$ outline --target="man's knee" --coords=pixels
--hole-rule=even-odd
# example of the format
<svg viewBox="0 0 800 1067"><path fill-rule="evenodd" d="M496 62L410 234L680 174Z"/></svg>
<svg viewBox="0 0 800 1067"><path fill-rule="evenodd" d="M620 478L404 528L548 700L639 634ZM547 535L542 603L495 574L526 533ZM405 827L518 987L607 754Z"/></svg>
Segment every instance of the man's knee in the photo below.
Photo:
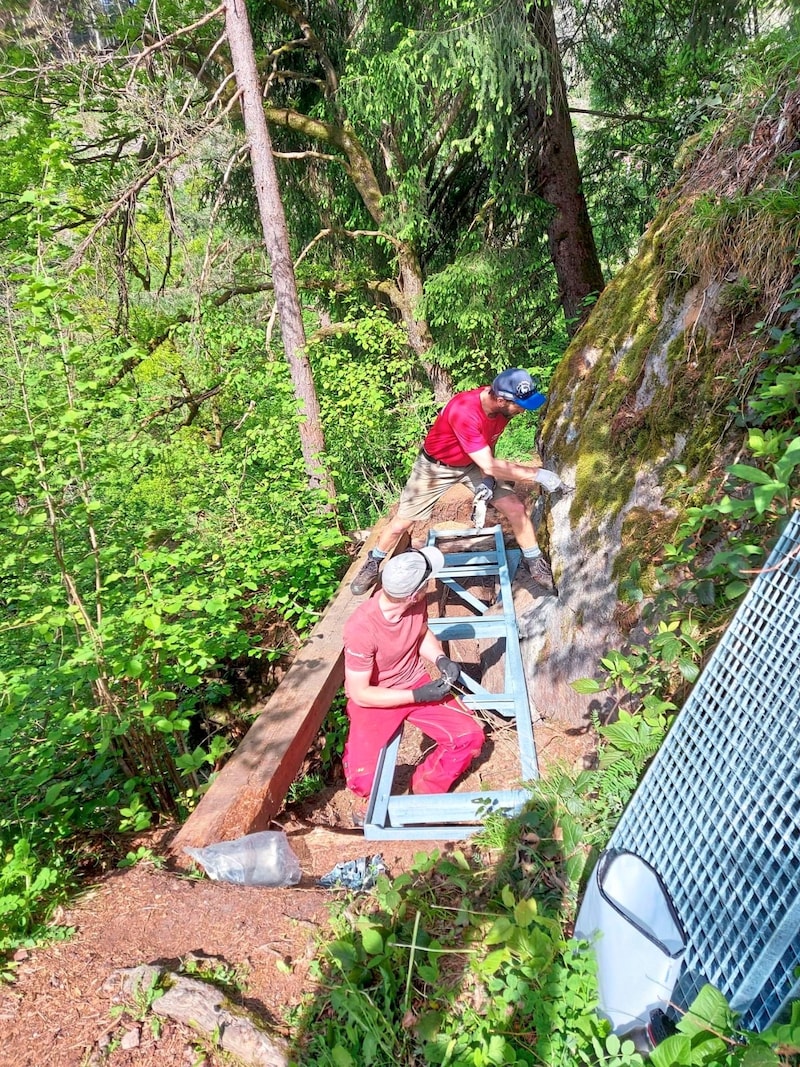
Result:
<svg viewBox="0 0 800 1067"><path fill-rule="evenodd" d="M524 505L519 497L514 492L497 499L495 503L496 508L500 511L512 522L516 520L525 518L527 513Z"/></svg>
<svg viewBox="0 0 800 1067"><path fill-rule="evenodd" d="M470 752L473 756L478 754L482 749L485 739L485 735L483 730L479 724L473 720L470 724L468 729L464 730L457 740L456 748Z"/></svg>

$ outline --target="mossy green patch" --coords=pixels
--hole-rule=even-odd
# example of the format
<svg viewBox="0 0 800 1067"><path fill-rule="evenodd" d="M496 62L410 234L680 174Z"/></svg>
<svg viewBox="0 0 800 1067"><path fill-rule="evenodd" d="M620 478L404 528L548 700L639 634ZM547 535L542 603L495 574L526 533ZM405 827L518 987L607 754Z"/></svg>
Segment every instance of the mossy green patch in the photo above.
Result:
<svg viewBox="0 0 800 1067"><path fill-rule="evenodd" d="M679 522L678 517L668 515L662 511L651 511L643 507L633 507L626 514L623 520L620 543L620 550L614 561L612 574L618 581L628 576L631 566L635 561L641 563L641 571L637 582L645 595L651 595L656 589L655 569L653 561L658 559L663 546L671 541Z"/></svg>
<svg viewBox="0 0 800 1067"><path fill-rule="evenodd" d="M562 464L576 466L576 493L571 510L574 517L590 510L599 516L616 514L629 498L639 465L630 462L630 435L620 432L620 413L630 406L659 326L666 282L658 249L658 230L653 231L638 255L604 291L590 319L576 337L556 373L553 390L566 398L564 404L550 412L543 433L552 428L552 448Z"/></svg>

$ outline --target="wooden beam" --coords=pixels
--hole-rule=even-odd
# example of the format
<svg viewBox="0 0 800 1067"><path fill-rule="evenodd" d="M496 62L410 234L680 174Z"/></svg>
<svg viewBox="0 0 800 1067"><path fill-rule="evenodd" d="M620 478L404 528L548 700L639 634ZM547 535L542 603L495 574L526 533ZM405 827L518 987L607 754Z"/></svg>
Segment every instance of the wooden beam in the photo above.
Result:
<svg viewBox="0 0 800 1067"><path fill-rule="evenodd" d="M175 856L181 856L184 846L199 847L266 829L280 810L291 783L295 780L305 758L344 679L342 632L345 621L363 598L352 596L349 586L383 528L383 520L373 530L358 556L344 577L337 593L295 657L289 670L271 696L262 712L169 846ZM406 537L393 551L402 550L409 543Z"/></svg>

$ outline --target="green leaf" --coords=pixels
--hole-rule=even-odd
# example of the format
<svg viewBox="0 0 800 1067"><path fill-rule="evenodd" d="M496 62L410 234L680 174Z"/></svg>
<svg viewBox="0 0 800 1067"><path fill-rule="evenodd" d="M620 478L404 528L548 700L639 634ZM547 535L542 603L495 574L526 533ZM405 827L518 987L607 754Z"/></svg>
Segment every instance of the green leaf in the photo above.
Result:
<svg viewBox="0 0 800 1067"><path fill-rule="evenodd" d="M485 944L489 945L498 944L508 940L513 936L516 928L512 922L506 917L500 917L494 923L485 938Z"/></svg>
<svg viewBox="0 0 800 1067"><path fill-rule="evenodd" d="M746 481L764 485L772 482L773 480L771 476L758 468L747 465L739 464L734 464L725 469L728 473Z"/></svg>
<svg viewBox="0 0 800 1067"><path fill-rule="evenodd" d="M749 587L744 581L736 580L729 583L725 586L724 593L727 599L732 600L737 599L747 592Z"/></svg>
<svg viewBox="0 0 800 1067"><path fill-rule="evenodd" d="M384 950L384 940L378 930L372 927L365 927L361 933L363 946L366 952L374 956L383 954Z"/></svg>
<svg viewBox="0 0 800 1067"><path fill-rule="evenodd" d="M692 1055L692 1041L686 1034L676 1034L668 1037L656 1046L650 1054L650 1062L656 1067L692 1067L693 1062Z"/></svg>
<svg viewBox="0 0 800 1067"><path fill-rule="evenodd" d="M727 1033L731 1026L732 1016L730 1008L724 995L712 985L707 983L702 987L687 1011L677 1025L678 1030L683 1034L693 1037L710 1030L719 1033Z"/></svg>
<svg viewBox="0 0 800 1067"><path fill-rule="evenodd" d="M753 492L753 502L758 514L762 515L772 503L775 495L785 489L784 485L776 481L770 480L769 484L756 486Z"/></svg>
<svg viewBox="0 0 800 1067"><path fill-rule="evenodd" d="M505 963L510 959L510 954L508 948L502 948L489 953L481 963L481 971L485 974L494 974Z"/></svg>
<svg viewBox="0 0 800 1067"><path fill-rule="evenodd" d="M436 1036L441 1028L444 1018L443 1014L438 1011L428 1011L421 1015L416 1025L416 1031L418 1036L424 1041L430 1041Z"/></svg>
<svg viewBox="0 0 800 1067"><path fill-rule="evenodd" d="M528 927L538 916L538 907L535 898L531 897L518 902L514 910L514 921L521 927Z"/></svg>
<svg viewBox="0 0 800 1067"><path fill-rule="evenodd" d="M582 694L591 694L603 691L605 687L601 683L594 679L590 678L582 678L569 682L570 687L576 692Z"/></svg>
<svg viewBox="0 0 800 1067"><path fill-rule="evenodd" d="M746 1049L741 1062L743 1067L779 1067L782 1061L778 1055L767 1045L761 1042L755 1041Z"/></svg>
<svg viewBox="0 0 800 1067"><path fill-rule="evenodd" d="M699 666L692 661L682 657L678 659L678 668L683 678L690 682L695 682L700 672Z"/></svg>

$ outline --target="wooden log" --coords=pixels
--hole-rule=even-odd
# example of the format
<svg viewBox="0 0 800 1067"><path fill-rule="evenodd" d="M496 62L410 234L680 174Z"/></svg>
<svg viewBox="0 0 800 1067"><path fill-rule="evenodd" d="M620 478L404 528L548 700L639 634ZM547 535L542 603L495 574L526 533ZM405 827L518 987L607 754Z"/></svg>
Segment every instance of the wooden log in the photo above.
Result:
<svg viewBox="0 0 800 1067"><path fill-rule="evenodd" d="M169 849L177 859L182 857L184 846L199 847L266 829L280 810L290 786L295 779L333 701L344 680L342 630L346 620L363 597L353 597L349 586L384 527L382 522L376 526L344 578L338 592L295 657L290 668L245 736L186 822L170 843ZM403 550L409 541L405 537L393 551Z"/></svg>

